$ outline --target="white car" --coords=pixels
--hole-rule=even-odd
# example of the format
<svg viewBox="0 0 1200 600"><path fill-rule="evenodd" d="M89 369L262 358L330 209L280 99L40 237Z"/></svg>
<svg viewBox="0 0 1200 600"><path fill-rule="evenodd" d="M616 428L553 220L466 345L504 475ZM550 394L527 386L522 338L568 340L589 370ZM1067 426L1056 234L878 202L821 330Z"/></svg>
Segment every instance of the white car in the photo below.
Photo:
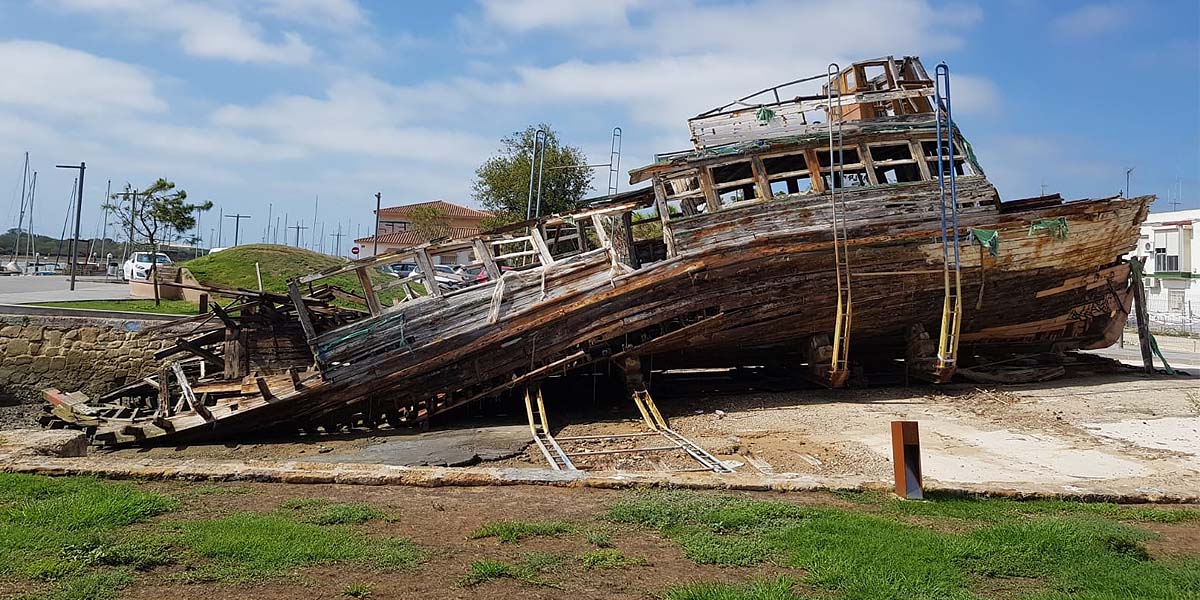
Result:
<svg viewBox="0 0 1200 600"><path fill-rule="evenodd" d="M143 281L149 279L149 275L152 265L152 257L156 254L148 252L135 252L131 257L126 260L123 266L123 276L125 280L130 281L139 280ZM156 253L158 265L168 265L172 264L172 260L166 255L162 253Z"/></svg>

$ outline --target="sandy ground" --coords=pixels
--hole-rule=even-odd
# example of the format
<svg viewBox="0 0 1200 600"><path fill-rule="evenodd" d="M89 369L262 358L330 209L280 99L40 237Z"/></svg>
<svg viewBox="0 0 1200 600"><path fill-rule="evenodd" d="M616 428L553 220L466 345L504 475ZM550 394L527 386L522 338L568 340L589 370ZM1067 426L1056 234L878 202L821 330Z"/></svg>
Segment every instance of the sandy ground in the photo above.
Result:
<svg viewBox="0 0 1200 600"><path fill-rule="evenodd" d="M1122 484L1153 493L1166 489L1200 492L1200 368L1200 354L1189 352L1191 340L1164 339L1160 343L1182 368L1192 367L1192 377L1145 376L1134 370L1113 374L1076 373L1050 382L1011 386L919 385L832 390L784 385L756 376L656 376L651 388L671 427L739 470L834 476L865 476L887 482L892 478L890 421L913 420L919 422L925 478L945 483L997 483L1011 487L1024 482L1056 486L1068 492L1090 482ZM287 459L415 465L548 466L546 459L530 439L523 406L512 405L487 417L458 413L427 432L382 429L332 436L292 436L242 440L232 443L103 451L120 456L152 458ZM567 440L571 437L648 432L631 401L609 404L579 392L547 391L546 402L552 430L580 469L683 470L701 466L684 452L659 450L671 442L657 435L615 440ZM27 422L35 413L14 406L4 420ZM1104 353L1137 363L1115 348ZM650 448L639 452L606 454L623 448Z"/></svg>
<svg viewBox="0 0 1200 600"><path fill-rule="evenodd" d="M867 475L886 482L892 477L890 423L893 419L919 421L925 477L943 482L1020 484L1026 482L1060 485L1065 490L1089 481L1127 482L1149 492L1162 487L1200 490L1200 379L1149 379L1137 375L1106 375L992 389L958 385L932 389L926 387L736 393L699 398L662 398L659 403L674 429L740 469L824 475ZM584 466L630 468L677 468L697 465L681 453L649 453L588 457ZM568 422L554 432L558 438L646 429L639 421L629 418L592 423ZM531 447L522 458L503 461L513 466L546 464L539 451ZM597 448L564 441L567 453ZM641 447L662 445L661 438L642 438Z"/></svg>

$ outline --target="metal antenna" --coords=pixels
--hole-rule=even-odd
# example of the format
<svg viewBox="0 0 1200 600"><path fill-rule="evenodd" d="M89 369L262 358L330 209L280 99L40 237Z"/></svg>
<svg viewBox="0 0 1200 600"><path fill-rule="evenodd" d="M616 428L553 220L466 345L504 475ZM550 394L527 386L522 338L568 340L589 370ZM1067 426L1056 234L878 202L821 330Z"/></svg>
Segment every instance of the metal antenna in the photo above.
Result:
<svg viewBox="0 0 1200 600"><path fill-rule="evenodd" d="M533 143L530 156L530 164L531 170L527 206L527 211L526 220L531 220L534 216L534 179L536 173L537 179L537 200L538 212L540 212L540 203L542 176L542 172L544 165L544 156L547 133L544 129L538 128L535 132ZM540 156L541 160L541 165L535 173L534 166Z"/></svg>
<svg viewBox="0 0 1200 600"><path fill-rule="evenodd" d="M612 133L612 140L610 150L608 193L609 197L617 194L619 183L619 169L621 152L622 136L622 129L619 127L614 127Z"/></svg>

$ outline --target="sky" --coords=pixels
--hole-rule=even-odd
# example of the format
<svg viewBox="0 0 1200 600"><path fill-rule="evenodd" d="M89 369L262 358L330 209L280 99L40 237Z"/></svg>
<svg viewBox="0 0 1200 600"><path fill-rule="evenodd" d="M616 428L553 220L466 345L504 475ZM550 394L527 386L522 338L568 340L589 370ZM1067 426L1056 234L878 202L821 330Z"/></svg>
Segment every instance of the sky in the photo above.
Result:
<svg viewBox="0 0 1200 600"><path fill-rule="evenodd" d="M655 153L689 148L687 118L761 88L824 71L829 63L918 54L930 71L943 60L951 67L955 118L1004 199L1058 192L1069 198L1113 195L1124 189L1129 167L1132 194L1159 194L1154 210L1200 208L1200 3L1189 1L1044 2L1035 0L925 1L494 0L422 2L323 0L0 0L0 227L16 226L24 152L38 171L36 231L60 236L75 174L53 165L87 161L82 235L100 234L105 185L143 187L160 177L176 182L194 201L212 200L225 214L242 213L241 242L262 242L270 214L324 228L327 251L338 227L351 234L368 232L377 191L387 206L440 199L470 206L475 168L499 148L499 138L538 122L550 123L594 163L608 163L611 130L622 127L621 189L628 189L627 170L651 162ZM209 244L219 221L217 208L201 217L200 231ZM607 189L607 167L594 180L598 194ZM231 243L233 220L224 218L223 246Z"/></svg>

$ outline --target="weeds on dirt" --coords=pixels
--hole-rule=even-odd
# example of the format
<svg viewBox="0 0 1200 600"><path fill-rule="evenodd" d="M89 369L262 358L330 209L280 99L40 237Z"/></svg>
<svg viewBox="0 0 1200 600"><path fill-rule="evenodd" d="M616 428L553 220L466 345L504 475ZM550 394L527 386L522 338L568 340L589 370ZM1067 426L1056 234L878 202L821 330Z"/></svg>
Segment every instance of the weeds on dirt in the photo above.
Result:
<svg viewBox="0 0 1200 600"><path fill-rule="evenodd" d="M1083 510L1049 504L1046 513L1007 513L1007 518L998 518L1005 508L981 504L962 505L943 501L920 503L933 518L968 520L975 526L960 533L948 533L900 521L897 514L879 515L847 510L690 493L661 491L634 494L611 506L608 517L614 521L652 527L679 544L688 558L699 563L744 566L769 561L805 570L803 583L851 598L970 599L975 579L1021 577L1035 580L1044 598L1183 598L1191 590L1200 589L1200 562L1194 560L1153 562L1141 542L1151 534ZM748 590L714 587L710 588L680 588L682 593L706 593L710 596L672 596L687 598L729 598L790 597L754 595Z"/></svg>
<svg viewBox="0 0 1200 600"><path fill-rule="evenodd" d="M554 537L573 532L574 528L571 524L560 521L536 522L504 521L497 521L484 524L470 535L470 539L479 539L493 537L498 538L501 543L515 543L523 539L531 537Z"/></svg>
<svg viewBox="0 0 1200 600"><path fill-rule="evenodd" d="M527 553L521 564L515 564L494 560L479 560L471 564L469 572L458 581L458 585L462 587L473 587L497 579L508 578L534 585L558 588L558 584L541 576L544 572L565 562L566 557L560 554L539 552Z"/></svg>
<svg viewBox="0 0 1200 600"><path fill-rule="evenodd" d="M774 580L754 582L740 585L733 585L721 583L697 583L673 588L666 593L667 600L801 600L805 597L793 593L792 589L795 584L794 580L787 578L779 578Z"/></svg>
<svg viewBox="0 0 1200 600"><path fill-rule="evenodd" d="M1186 400L1191 406L1196 415L1200 416L1200 392L1187 392L1185 396Z"/></svg>
<svg viewBox="0 0 1200 600"><path fill-rule="evenodd" d="M303 521L319 525L342 525L359 524L375 520L387 519L387 515L378 509L366 504L354 504L334 503L328 500L317 498L299 498L286 501L280 504L280 510L298 513Z"/></svg>
<svg viewBox="0 0 1200 600"><path fill-rule="evenodd" d="M342 595L353 598L366 598L372 594L372 587L368 585L359 583L345 585L342 591Z"/></svg>
<svg viewBox="0 0 1200 600"><path fill-rule="evenodd" d="M283 514L238 513L216 520L178 522L169 524L174 544L207 561L184 572L180 577L185 581L254 582L275 578L297 567L320 564L357 563L379 568L392 569L408 567L420 561L420 555L409 541L401 539L371 537L344 525L322 525L294 520Z"/></svg>
<svg viewBox="0 0 1200 600"><path fill-rule="evenodd" d="M645 560L638 557L631 557L626 555L619 550L611 548L590 551L584 554L581 559L584 566L590 569L617 569L644 564Z"/></svg>
<svg viewBox="0 0 1200 600"><path fill-rule="evenodd" d="M608 548L613 545L610 534L608 532L596 530L589 530L585 532L585 538L588 543L599 548Z"/></svg>

